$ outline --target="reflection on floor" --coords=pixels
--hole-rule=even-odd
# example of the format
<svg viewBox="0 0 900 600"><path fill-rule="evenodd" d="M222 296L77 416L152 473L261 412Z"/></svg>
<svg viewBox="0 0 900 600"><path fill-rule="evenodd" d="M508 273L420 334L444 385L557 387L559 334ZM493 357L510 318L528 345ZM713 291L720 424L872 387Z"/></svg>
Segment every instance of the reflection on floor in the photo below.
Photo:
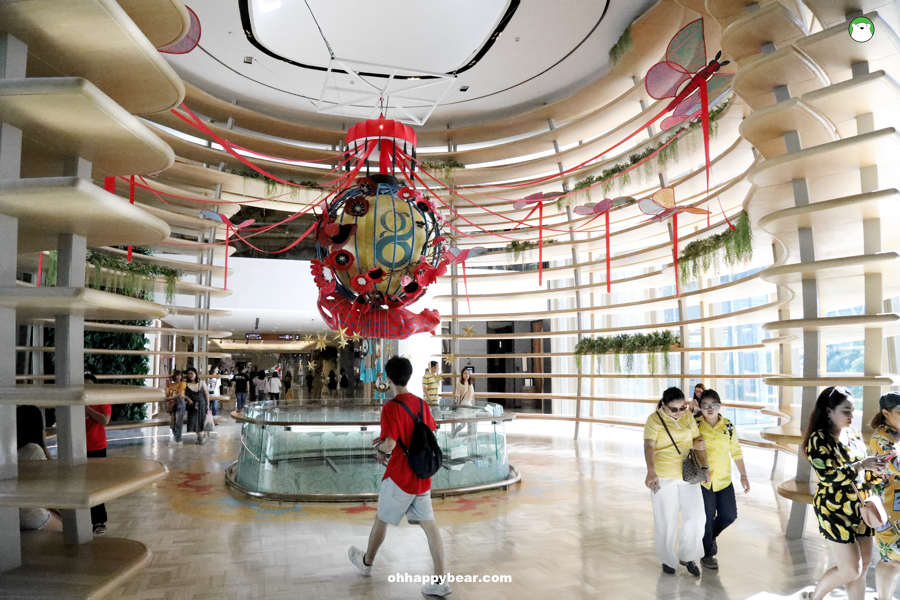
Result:
<svg viewBox="0 0 900 600"><path fill-rule="evenodd" d="M807 539L789 543L782 535L791 504L777 496L768 477L772 462L771 452L745 449L753 490L738 500L739 520L719 538L719 573L706 571L697 579L681 568L675 576L664 575L654 556L652 517L649 494L643 485L645 473L638 430L596 426L593 439L573 442L568 427L557 437L547 437L544 423L515 424L509 439L510 460L523 474L522 482L511 489L435 501L435 512L443 533L448 570L453 575L510 575L512 583L453 583L453 598L543 599L560 598L762 600L793 596L814 582L832 560L809 517ZM422 530L408 525L390 529L370 579L361 578L346 557L349 545L364 546L375 511L373 504L287 504L255 502L234 494L224 486L223 470L238 456L239 428L228 419L209 445L193 445L193 435L185 435L184 447L169 447L165 429L121 432L110 445L109 456L140 456L158 459L169 466L170 476L153 486L109 504L109 535L141 540L153 550L152 564L111 597L127 599L370 599L421 598L419 583L389 583L392 574L430 574L431 564Z"/></svg>

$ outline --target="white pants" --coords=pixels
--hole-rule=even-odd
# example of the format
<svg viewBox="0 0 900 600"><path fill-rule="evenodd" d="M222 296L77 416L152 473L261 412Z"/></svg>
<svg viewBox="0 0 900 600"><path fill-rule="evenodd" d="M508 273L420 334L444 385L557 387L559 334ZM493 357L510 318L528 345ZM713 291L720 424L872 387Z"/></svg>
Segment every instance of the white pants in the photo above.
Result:
<svg viewBox="0 0 900 600"><path fill-rule="evenodd" d="M660 488L656 493L651 492L655 531L656 551L659 562L676 568L680 561L696 561L704 556L702 541L705 529L706 516L700 484L688 484L681 480L659 478ZM679 508L681 513L681 528L679 533ZM676 554L676 538L678 547Z"/></svg>

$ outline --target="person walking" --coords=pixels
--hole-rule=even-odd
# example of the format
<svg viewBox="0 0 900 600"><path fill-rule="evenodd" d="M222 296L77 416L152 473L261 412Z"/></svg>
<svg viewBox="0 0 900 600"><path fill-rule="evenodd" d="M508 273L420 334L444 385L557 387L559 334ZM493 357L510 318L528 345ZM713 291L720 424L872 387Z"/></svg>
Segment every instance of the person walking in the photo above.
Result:
<svg viewBox="0 0 900 600"><path fill-rule="evenodd" d="M307 388L308 397L311 398L312 396L313 384L315 376L313 369L309 368L307 371L305 379Z"/></svg>
<svg viewBox="0 0 900 600"><path fill-rule="evenodd" d="M292 386L293 376L291 370L287 369L282 380L284 397L289 399L289 393Z"/></svg>
<svg viewBox="0 0 900 600"><path fill-rule="evenodd" d="M186 411L186 402L185 391L186 385L182 378L182 372L176 369L172 374L170 383L166 387L167 411L170 415L170 426L173 436L171 444L177 446L182 446L183 427Z"/></svg>
<svg viewBox="0 0 900 600"><path fill-rule="evenodd" d="M712 482L700 484L707 518L703 540L704 555L700 563L706 568L714 570L719 568L717 558L717 539L720 533L737 519L737 510L734 486L732 480L731 463L733 459L740 474L740 481L744 494L748 493L750 488L741 448L735 428L732 422L720 414L721 402L719 395L714 389L703 390L699 400L702 416L697 419L698 429L704 441L705 449L712 475Z"/></svg>
<svg viewBox="0 0 900 600"><path fill-rule="evenodd" d="M807 457L819 479L813 505L818 522L820 535L827 541L835 556L837 565L827 570L813 591L802 591L801 600L822 600L834 589L845 585L848 600L865 600L865 575L872 556L874 531L863 520L861 513L861 497L867 497L863 484L869 473L881 475L885 462L885 456L867 456L866 447L861 435L851 424L854 410L854 399L848 388L842 387L826 387L818 397L811 415L803 446Z"/></svg>
<svg viewBox="0 0 900 600"><path fill-rule="evenodd" d="M699 383L694 386L693 395L690 402L690 409L695 419L699 419L702 415L700 407L700 399L702 394L707 388L703 383Z"/></svg>
<svg viewBox="0 0 900 600"><path fill-rule="evenodd" d="M456 405L474 407L474 387L473 378L471 372L468 368L462 368L454 390L454 400Z"/></svg>
<svg viewBox="0 0 900 600"><path fill-rule="evenodd" d="M105 426L109 424L111 418L112 408L110 404L85 406L85 426L87 458L105 458L107 454L107 440ZM108 516L104 503L90 508L93 531L94 535L102 535L106 533ZM85 373L84 378L84 385L93 385L99 382L93 374Z"/></svg>
<svg viewBox="0 0 900 600"><path fill-rule="evenodd" d="M197 434L197 444L205 444L207 435L204 432L205 419L208 408L208 391L205 383L199 380L197 372L194 368L187 369L187 380L185 389L186 403L186 411L187 415L186 422L188 432L193 432Z"/></svg>
<svg viewBox="0 0 900 600"><path fill-rule="evenodd" d="M212 371L211 376L208 380L208 389L210 397L220 395L221 378L219 376L219 367L214 367ZM217 416L218 400L211 400L209 402L211 411L213 416Z"/></svg>
<svg viewBox="0 0 900 600"><path fill-rule="evenodd" d="M438 361L430 361L429 365L426 370L422 380L423 394L423 398L426 403L434 405L439 403L439 395L440 379L437 373L438 365Z"/></svg>
<svg viewBox="0 0 900 600"><path fill-rule="evenodd" d="M42 411L34 405L18 405L16 409L16 429L17 459L19 463L38 460L53 460L46 446L44 419ZM53 510L46 508L19 508L19 528L24 531L35 530L62 532L63 528L60 516Z"/></svg>
<svg viewBox="0 0 900 600"><path fill-rule="evenodd" d="M876 456L881 455L886 457L885 469L881 478L872 483L872 492L878 495L882 501L888 516L888 521L885 527L874 531L880 559L875 569L875 583L878 598L893 598L900 573L900 497L900 459L896 456L900 448L900 393L890 392L880 396L879 411L871 421L873 431L870 441L870 448Z"/></svg>
<svg viewBox="0 0 900 600"><path fill-rule="evenodd" d="M337 397L337 380L336 375L333 369L329 371L328 378L328 385L329 395L332 399Z"/></svg>
<svg viewBox="0 0 900 600"><path fill-rule="evenodd" d="M655 410L647 419L644 430L644 451L647 473L645 484L651 491L657 556L665 573L674 574L678 563L686 567L693 576L700 576L700 570L695 561L703 557L703 540L706 518L700 484L686 483L682 477L682 464L692 447L702 469L706 472L706 482L710 483L712 479L703 441L682 391L676 387L666 389ZM679 511L682 522L679 532Z"/></svg>
<svg viewBox="0 0 900 600"><path fill-rule="evenodd" d="M250 379L246 373L246 369L245 366L241 366L233 378L233 383L235 388L236 404L236 410L241 411L243 410L247 399L248 387Z"/></svg>
<svg viewBox="0 0 900 600"><path fill-rule="evenodd" d="M349 386L349 379L344 368L341 368L340 373L339 388L340 386L340 398L344 399L347 397Z"/></svg>
<svg viewBox="0 0 900 600"><path fill-rule="evenodd" d="M367 550L363 551L355 546L350 547L348 553L350 560L365 578L371 576L372 565L383 542L389 525L398 526L405 515L409 524L418 524L424 531L433 561L435 582L423 586L422 594L444 597L453 592L446 581L443 547L440 531L436 524L430 494L431 478L422 479L412 470L404 451L394 451L399 442L402 448L409 448L412 438L415 420L409 414L422 415L422 421L433 431L437 427L427 403L409 392L406 386L413 373L412 365L408 359L394 356L384 365L387 379L394 393L394 399L384 405L381 414L381 436L373 441L377 461L387 465L380 490L376 518L370 533Z"/></svg>
<svg viewBox="0 0 900 600"><path fill-rule="evenodd" d="M264 370L260 370L257 374L253 381L255 400L258 402L264 401L267 397L266 386L266 373Z"/></svg>
<svg viewBox="0 0 900 600"><path fill-rule="evenodd" d="M266 391L270 400L279 400L281 395L282 383L278 371L273 371L271 377L267 380L266 387Z"/></svg>

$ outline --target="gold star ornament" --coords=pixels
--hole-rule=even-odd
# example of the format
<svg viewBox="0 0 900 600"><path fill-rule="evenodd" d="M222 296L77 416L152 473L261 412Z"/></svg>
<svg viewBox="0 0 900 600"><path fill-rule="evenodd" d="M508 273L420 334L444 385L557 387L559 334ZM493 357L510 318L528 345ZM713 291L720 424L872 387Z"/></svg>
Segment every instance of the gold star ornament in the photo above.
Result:
<svg viewBox="0 0 900 600"><path fill-rule="evenodd" d="M353 342L358 344L361 343L362 339L363 339L361 335L357 332L354 332L350 337L350 338Z"/></svg>
<svg viewBox="0 0 900 600"><path fill-rule="evenodd" d="M333 337L334 341L338 343L339 348L343 348L347 346L348 342L348 337L346 333L346 327L339 327L336 331L336 335Z"/></svg>
<svg viewBox="0 0 900 600"><path fill-rule="evenodd" d="M474 326L469 325L465 325L464 328L464 336L467 337L473 337L474 333L475 333Z"/></svg>
<svg viewBox="0 0 900 600"><path fill-rule="evenodd" d="M327 335L323 333L319 333L321 334L317 334L315 345L316 350L322 350L326 348L328 340Z"/></svg>
<svg viewBox="0 0 900 600"><path fill-rule="evenodd" d="M452 354L444 354L443 357L444 362L449 363L447 364L452 364L456 357Z"/></svg>
<svg viewBox="0 0 900 600"><path fill-rule="evenodd" d="M303 342L307 344L312 343L313 339L311 335L309 334L308 334L304 336L303 341Z"/></svg>

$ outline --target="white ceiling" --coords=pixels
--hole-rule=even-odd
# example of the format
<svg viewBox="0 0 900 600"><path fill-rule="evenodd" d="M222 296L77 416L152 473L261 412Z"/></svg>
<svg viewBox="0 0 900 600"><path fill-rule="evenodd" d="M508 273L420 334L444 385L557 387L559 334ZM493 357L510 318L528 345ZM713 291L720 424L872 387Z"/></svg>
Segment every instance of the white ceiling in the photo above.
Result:
<svg viewBox="0 0 900 600"><path fill-rule="evenodd" d="M628 24L653 4L654 0L617 1L609 0L523 0L501 35L474 67L458 75L448 95L444 97L425 128L457 127L480 123L526 111L568 97L608 71L608 51ZM310 11L303 0L246 0L258 41L302 64L327 67L329 57L323 34L338 58L446 73L464 66L471 55L485 45L508 6L510 0L381 0L377 2L309 0ZM242 29L239 0L188 0L202 24L200 46L187 55L166 55L181 77L222 98L280 117L311 120L309 113L313 113L325 83L352 92L362 84L349 75L333 74L329 83L326 72L304 68L267 55L248 40ZM315 119L347 126L364 117L346 108L342 116L318 115ZM388 109L388 118L402 118L400 111ZM372 108L378 101L369 99L362 108ZM436 100L423 92L423 103ZM251 65L244 62L246 56L254 57ZM312 14L323 30L320 35Z"/></svg>

